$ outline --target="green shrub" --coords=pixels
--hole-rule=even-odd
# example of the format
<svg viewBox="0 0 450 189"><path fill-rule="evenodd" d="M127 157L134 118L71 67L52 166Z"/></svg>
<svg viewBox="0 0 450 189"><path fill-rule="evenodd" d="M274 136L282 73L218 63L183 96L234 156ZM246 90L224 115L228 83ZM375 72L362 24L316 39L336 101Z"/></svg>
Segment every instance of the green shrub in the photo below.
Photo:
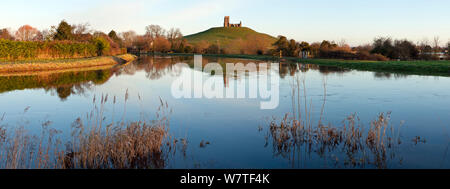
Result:
<svg viewBox="0 0 450 189"><path fill-rule="evenodd" d="M98 48L96 43L90 43L67 41L49 41L41 42L43 41L35 42L15 41L0 39L0 59L3 60L36 59L41 58L81 58L97 56ZM104 50L108 50L106 47Z"/></svg>
<svg viewBox="0 0 450 189"><path fill-rule="evenodd" d="M101 56L107 54L109 51L111 47L110 48L110 44L105 38L101 37L97 37L93 39L92 43L95 44L97 52L97 55Z"/></svg>

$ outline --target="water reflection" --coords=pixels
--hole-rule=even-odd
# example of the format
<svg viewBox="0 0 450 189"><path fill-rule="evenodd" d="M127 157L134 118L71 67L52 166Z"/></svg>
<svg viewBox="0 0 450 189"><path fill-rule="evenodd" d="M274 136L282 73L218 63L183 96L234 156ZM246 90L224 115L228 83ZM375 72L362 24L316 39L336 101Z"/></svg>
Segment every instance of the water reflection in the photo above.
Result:
<svg viewBox="0 0 450 189"><path fill-rule="evenodd" d="M399 79L403 79L408 77L408 75L399 73L395 73L381 72L374 72L374 76L375 78L384 79L392 79L390 78Z"/></svg>
<svg viewBox="0 0 450 189"><path fill-rule="evenodd" d="M271 145L275 157L281 157L288 160L292 168L302 168L304 165L321 159L320 165L324 167L343 168L376 168L383 169L402 164L403 157L397 154L402 146L402 137L400 133L400 128L403 124L396 126L390 122L391 118L391 112L381 113L367 126L364 125L356 113L344 118L341 125L326 124L324 115L325 107L327 100L327 81L325 76L323 79L323 90L324 92L320 111L319 118L314 118L311 112L313 111L312 100L309 102L305 77L297 75L292 77L291 88L292 112L285 114L284 118L280 119L274 118L270 120L265 135L266 142L265 147ZM416 136L415 141L415 145L422 142L420 136ZM263 131L264 127L260 127L259 132Z"/></svg>
<svg viewBox="0 0 450 189"><path fill-rule="evenodd" d="M43 89L48 92L56 93L60 98L61 100L65 100L71 95L75 94L78 95L83 94L87 91L91 89L93 85L100 85L106 83L112 75L112 69L105 69L103 70L79 71L70 72L54 73L47 73L31 75L5 76L0 76L0 93L3 93L17 90L34 89Z"/></svg>
<svg viewBox="0 0 450 189"><path fill-rule="evenodd" d="M4 124L12 126L19 122L29 121L29 128L38 128L42 119L53 121L55 128L70 134L70 124L77 117L89 111L94 97L99 98L108 93L110 99L124 99L123 93L128 89L131 95L126 110L112 106L105 106L105 117L132 121L140 120L141 112L152 112L157 106L159 97L165 99L175 111L171 116L171 134L178 139L189 138L187 160L180 156L170 162L170 168L187 168L183 162L190 164L202 164L204 168L316 168L366 167L373 168L431 168L450 167L450 159L446 150L449 143L448 136L449 111L450 103L446 97L450 96L448 88L449 78L443 77L409 76L405 79L402 75L377 73L306 64L280 63L278 73L272 72L270 76L280 76L280 106L272 110L261 110L259 106L260 98L224 99L212 98L175 99L171 92L171 85L182 72L175 65L179 62L187 63L190 67L182 70L188 74L199 73L194 68L193 57L185 56L164 57L160 56L142 56L138 61L120 66L50 73L5 75L0 76L0 115L5 114ZM223 75L212 76L227 89L234 82L236 87L243 85L248 90L247 82L259 76L256 72L245 72L239 75L225 71L226 63L258 63L262 61L239 59L205 57L202 64L218 62L224 70ZM380 116L379 112L392 111L391 122L381 122L394 124L384 127L390 136L384 138L382 146L380 140L375 140L369 132L372 123L378 123L389 118L386 113ZM274 116L282 119L270 119L261 133L256 132L258 125L262 125L264 118ZM401 131L402 144L398 145L397 130L402 119L407 120ZM32 107L25 120L19 113L26 107ZM304 77L308 86L297 88L298 78L302 86ZM212 74L204 73L204 79L209 79ZM125 107L122 101L118 101L117 107ZM51 94L65 101L47 97ZM351 132L360 137L347 137ZM283 119L286 112L290 112L286 121ZM268 147L264 147L264 142L267 135ZM395 131L394 135L390 134L391 125ZM357 132L360 124L364 130ZM324 79L327 87L323 91ZM62 139L68 139L65 135Z"/></svg>
<svg viewBox="0 0 450 189"><path fill-rule="evenodd" d="M124 75L133 75L137 72L142 71L146 72L146 77L151 80L157 80L167 75L176 76L180 74L174 67L176 63L187 63L192 69L194 66L194 61L192 56L140 56L140 60L127 65L96 69L84 71L80 70L59 72L49 72L38 73L11 75L0 75L0 93L3 93L17 90L34 89L43 89L54 94L55 92L61 100L65 100L71 95L81 95L90 90L95 85L101 85L107 82L113 75L117 76ZM342 74L351 70L335 67L321 66L308 64L286 63L279 63L279 76L284 79L287 75L292 76L299 72L307 72L310 70L317 70L322 74L326 75L331 73ZM239 80L240 76L226 72L226 63L233 63L237 60L245 65L249 63L260 63L264 61L214 57L203 58L203 66L209 63L218 63L222 66L223 72L223 80L224 86L227 86L231 78Z"/></svg>

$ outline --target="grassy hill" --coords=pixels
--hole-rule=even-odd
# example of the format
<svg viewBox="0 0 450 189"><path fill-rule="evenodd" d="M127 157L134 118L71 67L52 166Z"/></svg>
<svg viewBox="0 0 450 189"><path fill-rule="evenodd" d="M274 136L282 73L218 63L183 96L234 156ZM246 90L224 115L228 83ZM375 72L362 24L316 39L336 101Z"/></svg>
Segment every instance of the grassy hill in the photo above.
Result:
<svg viewBox="0 0 450 189"><path fill-rule="evenodd" d="M202 32L191 35L185 37L189 43L195 46L200 43L217 44L219 45L221 49L230 54L238 54L242 53L242 50L245 49L251 51L256 49L254 48L260 49L265 51L271 48L273 43L277 40L276 38L267 34L257 32L247 27L235 28L215 27Z"/></svg>

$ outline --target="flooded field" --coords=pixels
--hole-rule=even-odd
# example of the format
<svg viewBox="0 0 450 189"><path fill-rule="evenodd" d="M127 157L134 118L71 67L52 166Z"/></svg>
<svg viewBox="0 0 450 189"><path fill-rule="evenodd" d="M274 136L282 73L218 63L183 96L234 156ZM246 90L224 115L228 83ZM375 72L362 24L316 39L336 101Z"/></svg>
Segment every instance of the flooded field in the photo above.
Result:
<svg viewBox="0 0 450 189"><path fill-rule="evenodd" d="M162 57L141 56L138 61L125 65L95 69L26 74L0 75L0 121L2 141L0 145L1 168L184 168L424 168L450 168L448 149L450 142L450 78L444 77L405 75L388 73L378 73L296 63L283 63L266 74L279 79L279 105L274 109L260 109L260 102L266 100L261 98L175 98L171 91L173 82L182 75L201 72L193 67L194 58L186 56ZM262 76L257 72L246 72L238 76L225 71L221 74L202 73L204 81L211 78L221 82L222 89L243 87L249 92L249 82ZM203 57L203 64L216 62L222 65L226 63L261 63L253 60L225 58ZM178 62L187 63L188 67L177 67ZM121 149L120 154L110 153L112 149Z"/></svg>

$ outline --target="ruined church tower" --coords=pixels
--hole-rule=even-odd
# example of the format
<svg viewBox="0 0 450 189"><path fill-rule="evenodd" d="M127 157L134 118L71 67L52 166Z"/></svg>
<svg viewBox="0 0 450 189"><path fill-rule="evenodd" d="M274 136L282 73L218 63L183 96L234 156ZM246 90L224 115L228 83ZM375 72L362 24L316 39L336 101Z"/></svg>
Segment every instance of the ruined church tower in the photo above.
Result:
<svg viewBox="0 0 450 189"><path fill-rule="evenodd" d="M224 19L224 27L228 28L229 27L242 27L242 22L241 22L238 24L230 24L230 18L229 16L225 16Z"/></svg>
<svg viewBox="0 0 450 189"><path fill-rule="evenodd" d="M224 27L229 27L230 25L230 17L229 16L225 16L224 21Z"/></svg>

